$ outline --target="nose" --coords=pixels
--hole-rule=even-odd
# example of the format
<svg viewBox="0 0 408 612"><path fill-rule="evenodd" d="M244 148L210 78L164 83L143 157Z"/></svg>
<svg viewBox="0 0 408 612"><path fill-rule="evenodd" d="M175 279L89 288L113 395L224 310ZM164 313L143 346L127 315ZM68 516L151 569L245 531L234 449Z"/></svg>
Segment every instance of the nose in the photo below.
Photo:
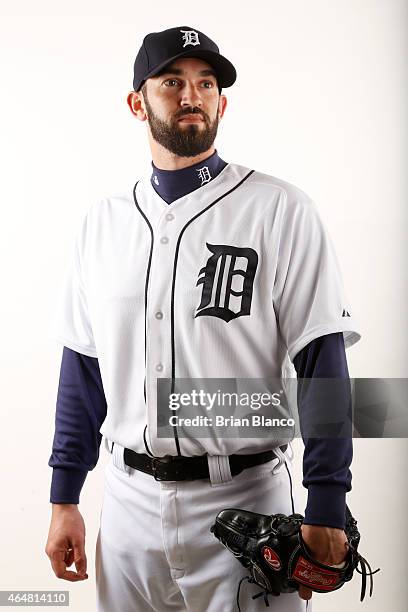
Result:
<svg viewBox="0 0 408 612"><path fill-rule="evenodd" d="M184 107L188 106L191 107L202 107L202 102L201 95L199 89L190 82L186 81L181 91L181 105Z"/></svg>

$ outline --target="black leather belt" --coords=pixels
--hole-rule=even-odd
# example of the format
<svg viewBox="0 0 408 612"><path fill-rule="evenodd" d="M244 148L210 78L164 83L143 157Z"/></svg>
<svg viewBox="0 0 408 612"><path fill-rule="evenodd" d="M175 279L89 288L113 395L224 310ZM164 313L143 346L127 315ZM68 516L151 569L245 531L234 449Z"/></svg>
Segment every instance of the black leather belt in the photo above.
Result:
<svg viewBox="0 0 408 612"><path fill-rule="evenodd" d="M171 456L169 455L162 457L150 457L149 455L137 453L130 449L124 448L124 461L126 465L151 475L158 481L180 481L210 478L208 465L207 455L188 457ZM241 473L244 469L265 463L277 457L273 449L259 453L246 455L238 455L234 454L229 456L230 469L232 476ZM283 453L287 448L287 444L279 446Z"/></svg>

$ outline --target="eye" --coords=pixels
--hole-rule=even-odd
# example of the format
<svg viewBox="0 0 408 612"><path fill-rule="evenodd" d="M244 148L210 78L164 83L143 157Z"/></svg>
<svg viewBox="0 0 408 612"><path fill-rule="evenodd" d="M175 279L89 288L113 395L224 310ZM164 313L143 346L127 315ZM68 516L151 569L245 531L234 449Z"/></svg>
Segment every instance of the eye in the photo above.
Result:
<svg viewBox="0 0 408 612"><path fill-rule="evenodd" d="M169 87L174 87L174 84L179 84L179 82L178 80L173 78L170 78L165 81L164 82L165 85Z"/></svg>
<svg viewBox="0 0 408 612"><path fill-rule="evenodd" d="M203 84L204 88L208 88L209 89L214 87L214 82L212 81L207 81L203 82Z"/></svg>

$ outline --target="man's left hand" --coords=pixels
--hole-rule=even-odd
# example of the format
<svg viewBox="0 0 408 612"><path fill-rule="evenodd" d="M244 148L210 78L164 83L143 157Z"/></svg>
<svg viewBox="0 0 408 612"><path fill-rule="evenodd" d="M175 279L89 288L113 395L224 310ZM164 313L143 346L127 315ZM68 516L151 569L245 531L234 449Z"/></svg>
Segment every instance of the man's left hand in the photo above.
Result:
<svg viewBox="0 0 408 612"><path fill-rule="evenodd" d="M336 565L341 563L345 560L347 553L347 537L344 530L325 526L301 524L301 534L309 553L315 560L328 565ZM299 585L299 596L305 600L309 600L312 596L313 591L303 585Z"/></svg>

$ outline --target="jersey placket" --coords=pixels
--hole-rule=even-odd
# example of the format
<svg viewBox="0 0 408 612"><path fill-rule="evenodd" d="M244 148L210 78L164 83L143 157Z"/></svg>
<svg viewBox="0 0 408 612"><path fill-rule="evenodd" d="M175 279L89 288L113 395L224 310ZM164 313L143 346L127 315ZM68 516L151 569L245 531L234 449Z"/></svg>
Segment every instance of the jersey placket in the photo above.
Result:
<svg viewBox="0 0 408 612"><path fill-rule="evenodd" d="M170 210L164 210L153 227L154 237L154 242L147 298L146 321L147 330L146 339L146 392L148 427L150 434L153 455L177 454L176 447L173 439L167 438L157 439L157 378L171 378L171 289L177 240L181 226L181 216Z"/></svg>

